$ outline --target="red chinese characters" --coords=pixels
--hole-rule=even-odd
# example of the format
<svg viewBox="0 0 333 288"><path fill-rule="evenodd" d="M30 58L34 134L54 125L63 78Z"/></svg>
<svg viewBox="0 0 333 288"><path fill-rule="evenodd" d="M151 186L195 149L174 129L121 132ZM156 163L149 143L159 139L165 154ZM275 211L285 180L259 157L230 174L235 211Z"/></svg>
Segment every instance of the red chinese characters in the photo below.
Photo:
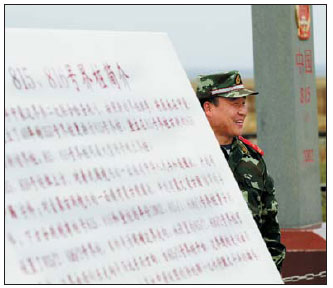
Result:
<svg viewBox="0 0 333 288"><path fill-rule="evenodd" d="M314 162L314 150L312 149L306 149L304 150L303 151L303 160L305 163Z"/></svg>
<svg viewBox="0 0 333 288"><path fill-rule="evenodd" d="M33 76L27 67L8 67L9 80L11 78L11 83L17 90L26 91L37 89L41 89L46 87L54 89L74 89L78 92L88 89L89 90L110 88L119 90L126 89L130 89L130 76L119 63L112 65L108 63L100 64L95 63L83 64L84 63L72 64L66 63L66 64L55 67L48 66L43 68L44 78Z"/></svg>
<svg viewBox="0 0 333 288"><path fill-rule="evenodd" d="M312 50L307 50L301 51L299 47L298 51L295 56L295 65L298 69L299 70L299 74L312 74L313 72L313 59Z"/></svg>
<svg viewBox="0 0 333 288"><path fill-rule="evenodd" d="M300 90L300 103L303 104L309 104L311 101L311 90L309 86L305 88L301 87Z"/></svg>

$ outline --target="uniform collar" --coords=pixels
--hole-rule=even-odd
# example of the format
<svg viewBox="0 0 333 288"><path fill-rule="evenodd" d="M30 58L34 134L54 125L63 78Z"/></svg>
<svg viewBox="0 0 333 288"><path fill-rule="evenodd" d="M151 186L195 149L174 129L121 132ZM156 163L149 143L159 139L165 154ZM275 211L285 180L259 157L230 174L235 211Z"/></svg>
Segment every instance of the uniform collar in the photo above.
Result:
<svg viewBox="0 0 333 288"><path fill-rule="evenodd" d="M250 154L246 146L242 141L237 138L239 137L234 137L233 140L231 150L228 161L230 167L233 172L243 157L250 156Z"/></svg>
<svg viewBox="0 0 333 288"><path fill-rule="evenodd" d="M240 150L241 154L244 155L250 156L249 150L248 149L244 143L237 137L234 137L233 139L232 146L231 150L233 151L236 150Z"/></svg>

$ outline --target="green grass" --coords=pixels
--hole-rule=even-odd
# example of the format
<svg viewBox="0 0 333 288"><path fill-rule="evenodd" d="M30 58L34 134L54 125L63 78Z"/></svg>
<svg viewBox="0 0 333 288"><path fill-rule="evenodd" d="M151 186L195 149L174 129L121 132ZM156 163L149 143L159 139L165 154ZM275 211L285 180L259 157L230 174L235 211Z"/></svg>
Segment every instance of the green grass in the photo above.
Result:
<svg viewBox="0 0 333 288"><path fill-rule="evenodd" d="M324 161L320 163L320 183L322 184L326 184L326 161Z"/></svg>
<svg viewBox="0 0 333 288"><path fill-rule="evenodd" d="M327 204L326 202L327 198L326 197L327 193L326 192L322 192L321 195L322 195L321 200L322 198L322 218L323 220L321 221L326 222L326 210L327 212L326 207L327 209L326 204Z"/></svg>
<svg viewBox="0 0 333 288"><path fill-rule="evenodd" d="M320 183L326 185L327 178L326 163L327 165L326 156L326 148L327 150L326 142L326 138L323 137L319 138L319 142L320 162ZM322 217L324 222L326 222L327 204L327 192L325 191L323 192L321 192L322 208Z"/></svg>
<svg viewBox="0 0 333 288"><path fill-rule="evenodd" d="M322 214L323 222L326 222L326 215L327 207L326 203L327 199L327 192L325 191L323 192L321 192L322 208ZM326 185L326 161L321 163L320 164L320 183Z"/></svg>

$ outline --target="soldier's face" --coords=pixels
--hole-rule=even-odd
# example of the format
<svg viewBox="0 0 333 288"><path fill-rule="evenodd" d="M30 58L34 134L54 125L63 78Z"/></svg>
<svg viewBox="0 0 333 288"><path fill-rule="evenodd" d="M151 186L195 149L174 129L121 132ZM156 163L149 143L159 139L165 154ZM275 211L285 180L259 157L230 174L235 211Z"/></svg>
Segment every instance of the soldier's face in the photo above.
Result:
<svg viewBox="0 0 333 288"><path fill-rule="evenodd" d="M246 97L238 98L228 98L218 97L218 104L216 107L214 104L207 102L204 103L204 109L208 120L218 140L221 145L226 144L231 144L233 137L241 135L243 130L244 122L247 115Z"/></svg>

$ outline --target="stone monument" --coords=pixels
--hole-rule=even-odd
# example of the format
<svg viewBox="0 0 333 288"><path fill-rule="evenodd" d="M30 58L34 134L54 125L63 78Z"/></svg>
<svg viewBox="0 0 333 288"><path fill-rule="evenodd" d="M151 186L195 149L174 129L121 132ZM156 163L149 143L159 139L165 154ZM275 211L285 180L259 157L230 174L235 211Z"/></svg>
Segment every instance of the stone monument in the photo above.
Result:
<svg viewBox="0 0 333 288"><path fill-rule="evenodd" d="M319 164L317 104L315 80L314 51L311 5L253 5L252 10L255 87L260 94L256 99L258 144L265 152L265 158L271 174L274 178L278 202L280 207L278 218L283 228L297 228L313 226L322 223Z"/></svg>

